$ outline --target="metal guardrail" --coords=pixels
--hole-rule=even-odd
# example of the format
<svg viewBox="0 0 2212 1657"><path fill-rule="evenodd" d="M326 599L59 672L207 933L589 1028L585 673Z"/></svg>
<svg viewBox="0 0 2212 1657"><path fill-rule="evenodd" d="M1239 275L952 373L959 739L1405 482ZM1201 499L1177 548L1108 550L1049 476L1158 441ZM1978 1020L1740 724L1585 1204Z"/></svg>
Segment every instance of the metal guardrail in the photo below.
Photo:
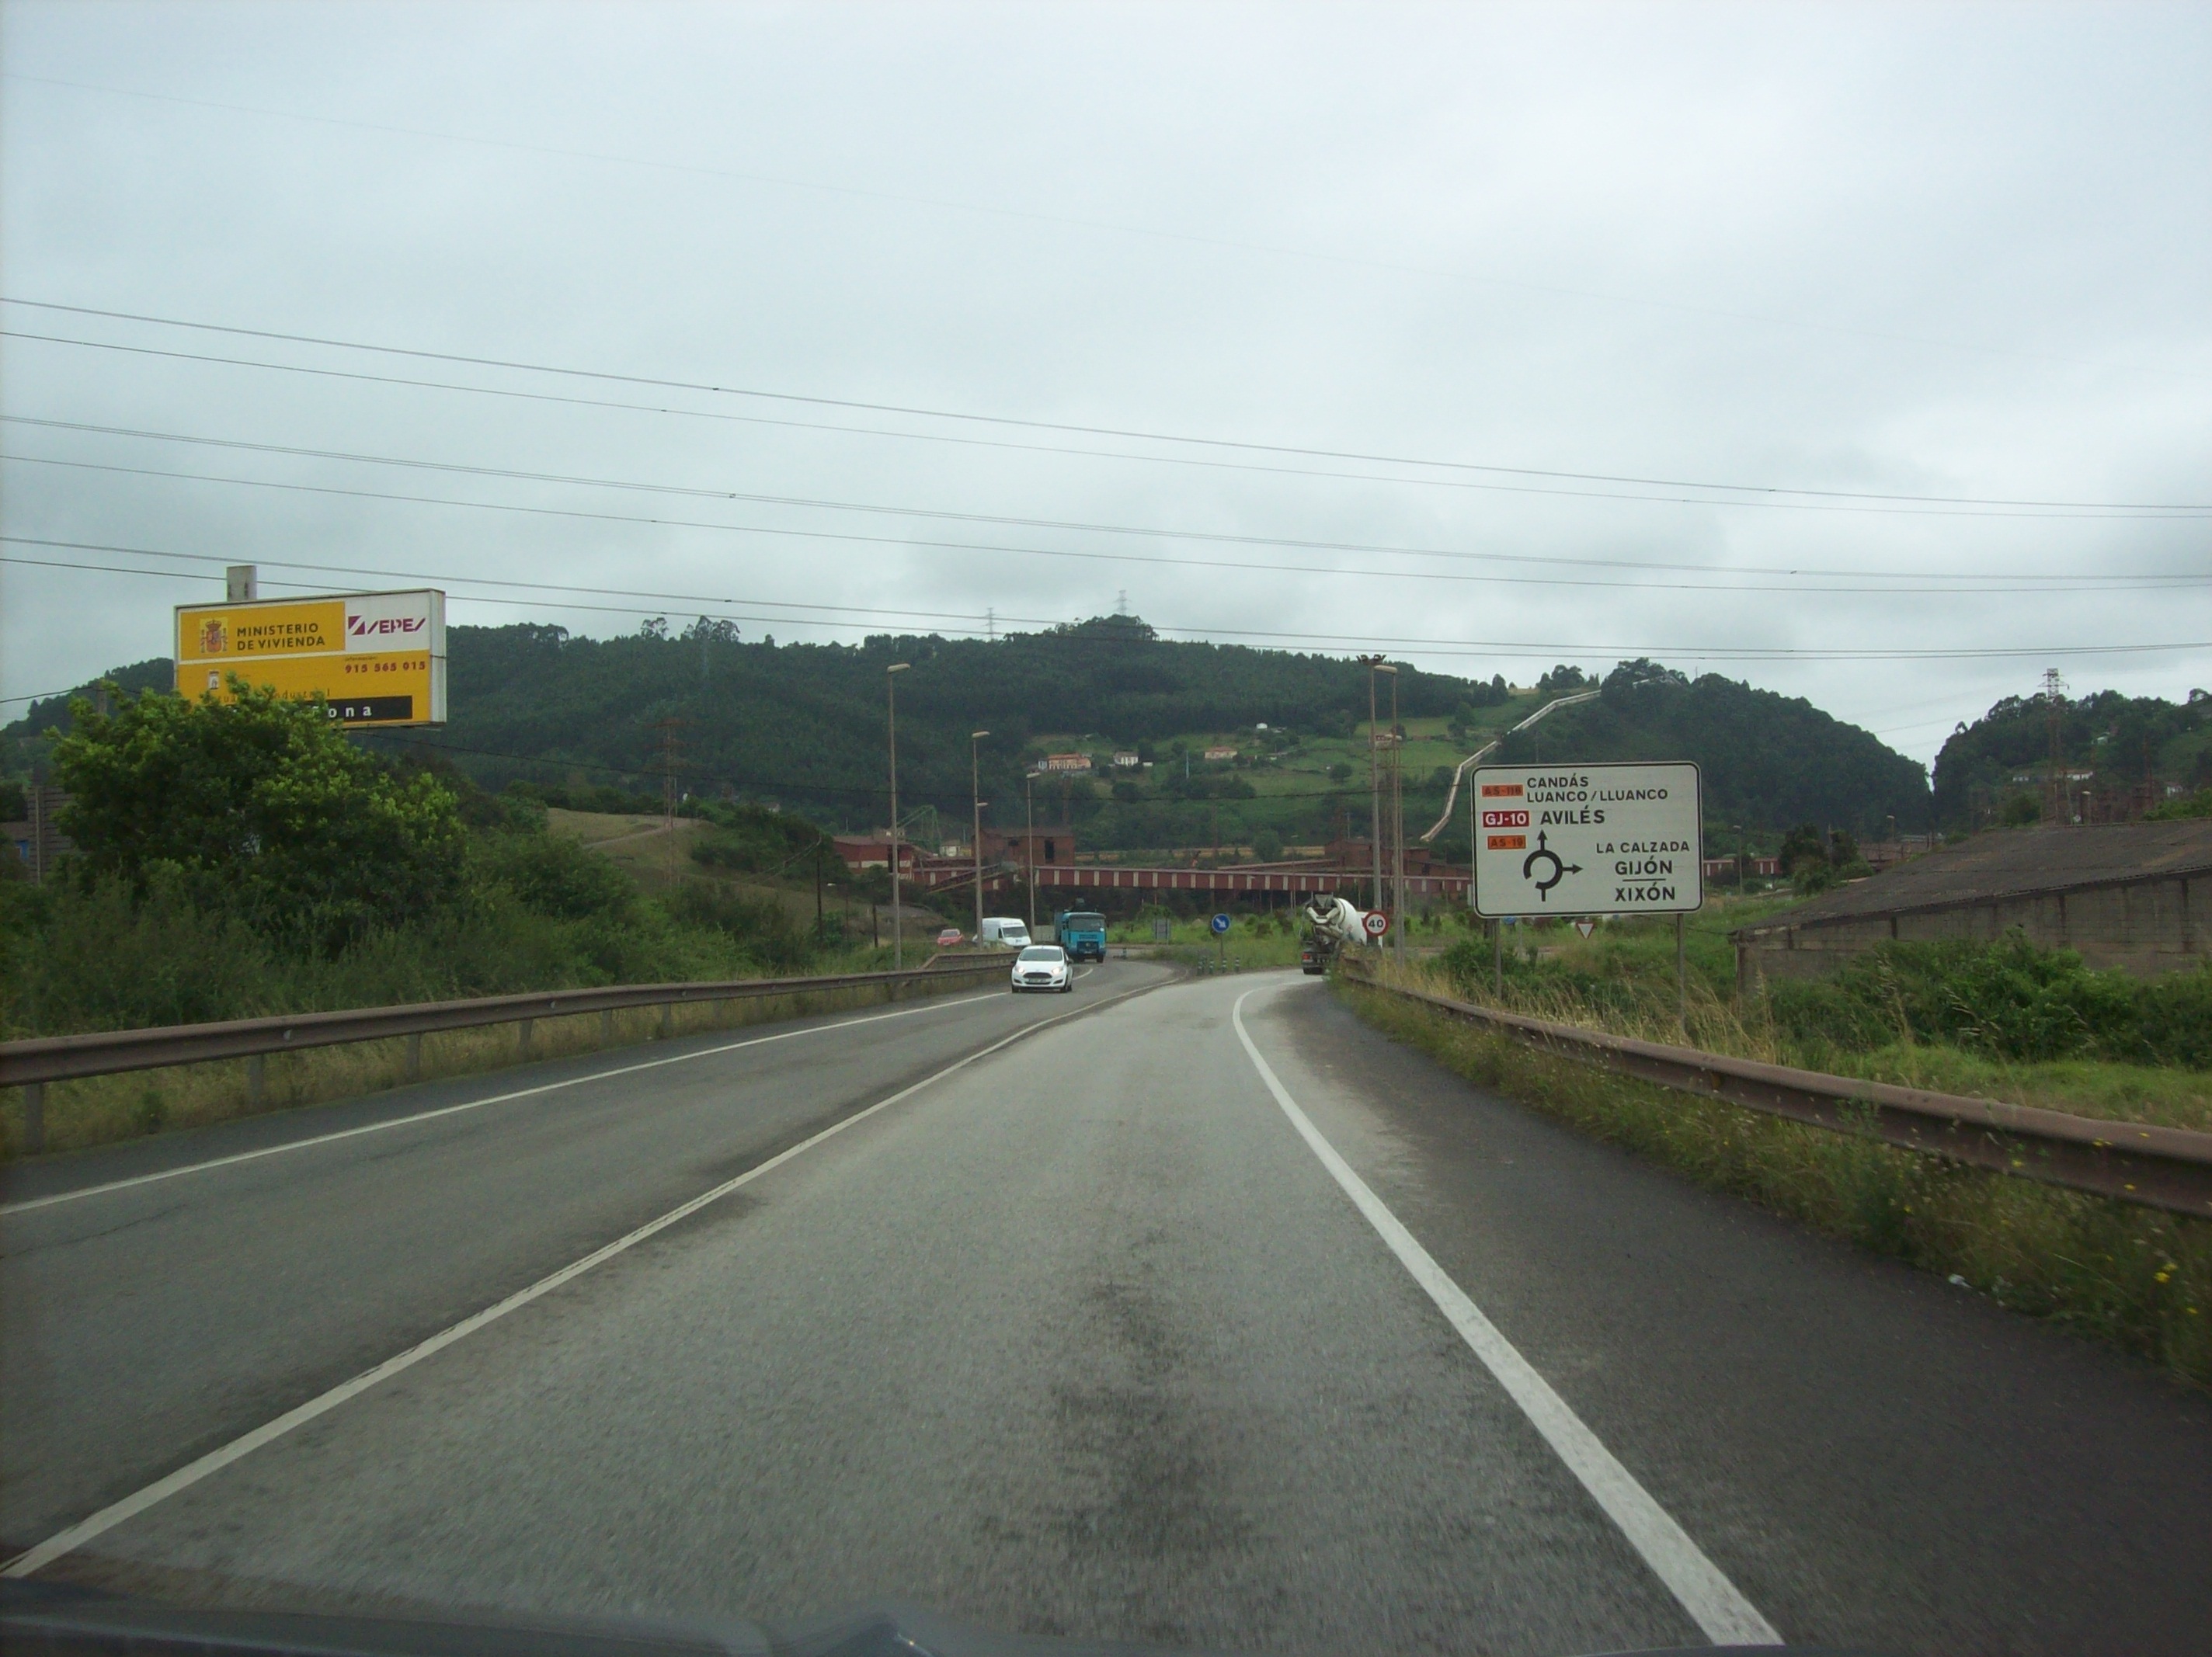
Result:
<svg viewBox="0 0 2212 1657"><path fill-rule="evenodd" d="M669 1035L676 1007L883 986L894 999L902 985L1006 973L1009 956L937 956L916 969L788 978L673 983L534 992L380 1008L302 1013L241 1020L29 1039L0 1043L0 1084L26 1089L24 1150L33 1153L43 1147L43 1087L52 1082L238 1058L253 1060L248 1084L258 1101L262 1082L260 1062L269 1054L378 1040L408 1038L407 1072L411 1080L420 1074L421 1038L428 1034L511 1023L522 1025L522 1057L530 1058L532 1029L537 1020L600 1013L610 1041L615 1012L657 1006L663 1010L661 1035Z"/></svg>
<svg viewBox="0 0 2212 1657"><path fill-rule="evenodd" d="M1584 1029L1381 982L1363 967L1346 967L1346 977L1362 987L1421 1003L1455 1017L1489 1028L1535 1049L1655 1083L1844 1133L1869 1134L1889 1144L1986 1169L2179 1213L2212 1218L2212 1132L2079 1117L2051 1110L1807 1071Z"/></svg>

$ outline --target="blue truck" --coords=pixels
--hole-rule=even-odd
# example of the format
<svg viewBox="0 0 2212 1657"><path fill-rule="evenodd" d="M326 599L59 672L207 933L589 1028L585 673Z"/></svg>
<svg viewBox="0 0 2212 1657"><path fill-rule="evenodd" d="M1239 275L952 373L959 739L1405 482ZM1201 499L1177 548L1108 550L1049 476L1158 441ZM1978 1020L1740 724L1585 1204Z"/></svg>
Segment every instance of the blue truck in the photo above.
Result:
<svg viewBox="0 0 2212 1657"><path fill-rule="evenodd" d="M1106 920L1102 913L1072 910L1057 913L1054 919L1054 938L1071 961L1091 960L1103 962L1106 959L1107 947Z"/></svg>

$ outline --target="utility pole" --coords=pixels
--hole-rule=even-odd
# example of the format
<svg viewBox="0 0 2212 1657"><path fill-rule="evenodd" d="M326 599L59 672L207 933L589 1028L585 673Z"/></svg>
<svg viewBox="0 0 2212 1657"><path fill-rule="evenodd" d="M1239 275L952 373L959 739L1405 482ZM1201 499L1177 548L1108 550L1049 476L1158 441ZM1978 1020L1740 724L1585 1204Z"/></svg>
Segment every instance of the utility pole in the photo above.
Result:
<svg viewBox="0 0 2212 1657"><path fill-rule="evenodd" d="M971 793L974 804L973 841L975 913L975 939L980 942L983 915L983 889L981 832L980 763L978 743L991 734L987 729L971 732Z"/></svg>
<svg viewBox="0 0 2212 1657"><path fill-rule="evenodd" d="M1037 924L1036 916L1035 876L1035 825L1033 786L1036 772L1027 770L1024 778L1026 822L1024 863L1029 931L1033 936Z"/></svg>
<svg viewBox="0 0 2212 1657"><path fill-rule="evenodd" d="M666 841L666 879L672 892L676 883L675 830L677 807L676 761L678 743L677 731L686 721L673 717L658 721L651 727L661 733L665 828Z"/></svg>
<svg viewBox="0 0 2212 1657"><path fill-rule="evenodd" d="M890 779L890 798L889 858L891 875L894 971L902 971L902 932L900 912L902 891L899 847L899 821L896 740L896 674L909 670L910 663L895 663L887 667L888 744Z"/></svg>
<svg viewBox="0 0 2212 1657"><path fill-rule="evenodd" d="M1372 780L1373 866L1376 909L1387 910L1389 907L1384 880L1384 861L1383 847L1389 823L1382 813L1382 758L1384 744L1377 723L1376 674L1391 675L1395 724L1396 667L1377 658L1370 663L1370 763Z"/></svg>
<svg viewBox="0 0 2212 1657"><path fill-rule="evenodd" d="M2043 693L2045 701L2049 737L2049 773L2047 790L2053 821L2062 821L2066 814L2068 803L2062 780L2063 757L2063 682L2056 668L2050 668L2043 675Z"/></svg>
<svg viewBox="0 0 2212 1657"><path fill-rule="evenodd" d="M1404 734L1398 716L1398 677L1392 670L1390 769L1392 782L1392 832L1394 931L1396 953L1401 967L1406 958L1406 933L1408 924L1404 858L1402 797Z"/></svg>

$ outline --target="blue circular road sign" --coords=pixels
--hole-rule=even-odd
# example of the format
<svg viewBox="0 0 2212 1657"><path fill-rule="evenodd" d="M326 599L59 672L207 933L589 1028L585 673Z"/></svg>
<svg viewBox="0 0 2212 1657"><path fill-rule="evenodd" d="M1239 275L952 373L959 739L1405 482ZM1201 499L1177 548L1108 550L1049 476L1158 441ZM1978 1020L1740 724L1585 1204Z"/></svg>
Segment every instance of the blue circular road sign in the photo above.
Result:
<svg viewBox="0 0 2212 1657"><path fill-rule="evenodd" d="M1210 925L1212 932L1217 934L1224 934L1231 929L1231 917L1225 913L1218 913L1212 917Z"/></svg>

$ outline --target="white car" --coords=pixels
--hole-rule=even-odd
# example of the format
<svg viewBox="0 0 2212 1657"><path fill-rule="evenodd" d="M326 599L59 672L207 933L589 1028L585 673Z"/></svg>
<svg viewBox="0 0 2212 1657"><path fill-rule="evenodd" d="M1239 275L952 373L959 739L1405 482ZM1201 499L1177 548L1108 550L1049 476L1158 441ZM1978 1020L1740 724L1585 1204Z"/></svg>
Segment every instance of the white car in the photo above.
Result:
<svg viewBox="0 0 2212 1657"><path fill-rule="evenodd" d="M979 943L987 945L1000 945L1018 949L1027 947L1032 943L1024 921L1018 918L992 917L982 920L978 936Z"/></svg>
<svg viewBox="0 0 2212 1657"><path fill-rule="evenodd" d="M1070 992L1073 985L1073 968L1065 951L1056 945L1032 945L1023 950L1012 965L1010 989L1016 993L1030 991Z"/></svg>

